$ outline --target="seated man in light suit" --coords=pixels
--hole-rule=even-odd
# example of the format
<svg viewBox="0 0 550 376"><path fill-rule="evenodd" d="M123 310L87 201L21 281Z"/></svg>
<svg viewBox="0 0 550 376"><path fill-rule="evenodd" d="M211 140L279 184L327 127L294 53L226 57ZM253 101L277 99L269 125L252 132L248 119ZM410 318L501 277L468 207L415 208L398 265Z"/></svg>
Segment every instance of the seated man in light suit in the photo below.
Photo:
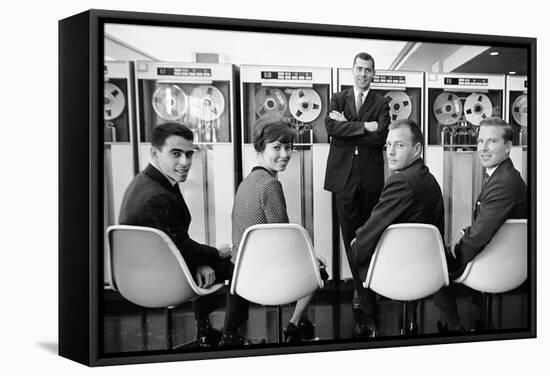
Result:
<svg viewBox="0 0 550 376"><path fill-rule="evenodd" d="M444 237L444 208L441 188L421 158L424 142L422 133L418 125L414 121L403 119L390 124L386 144L386 150L388 162L392 175L387 179L379 200L367 222L356 231L356 238L352 243L352 251L353 261L358 269L361 280L365 280L371 259L381 235L390 225L400 223L422 223L434 225ZM410 302L408 311L407 326L404 331L410 335L416 334L418 330L416 322L416 302Z"/></svg>
<svg viewBox="0 0 550 376"><path fill-rule="evenodd" d="M451 280L455 279L463 273L467 264L475 258L485 247L506 220L526 218L527 214L527 187L520 174L514 167L509 157L512 144L513 129L508 123L497 117L490 117L480 122L477 151L482 165L486 170L486 174L481 192L476 202L473 224L462 231L462 236L452 242L448 259L449 274ZM439 330L442 332L463 330L458 314L454 289L452 285L435 294L435 303L445 315L446 323L438 323Z"/></svg>

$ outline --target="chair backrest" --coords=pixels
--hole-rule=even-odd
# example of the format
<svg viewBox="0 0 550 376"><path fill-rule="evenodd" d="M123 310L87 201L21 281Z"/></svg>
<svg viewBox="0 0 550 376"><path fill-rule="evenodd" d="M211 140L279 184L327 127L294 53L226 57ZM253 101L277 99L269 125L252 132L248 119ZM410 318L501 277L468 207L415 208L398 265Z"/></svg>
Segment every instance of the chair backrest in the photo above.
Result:
<svg viewBox="0 0 550 376"><path fill-rule="evenodd" d="M275 305L292 303L316 290L323 287L310 238L304 228L295 224L276 224L260 224L249 227L245 232L239 245L230 292L238 295L249 301L264 305Z"/></svg>
<svg viewBox="0 0 550 376"><path fill-rule="evenodd" d="M493 293L501 293L512 290L520 286L527 278L527 219L512 219L505 222L482 251L472 261L468 263L464 272L455 282L463 284L473 289L484 292Z"/></svg>
<svg viewBox="0 0 550 376"><path fill-rule="evenodd" d="M390 225L382 234L372 258L364 285L381 295L391 299L405 301L421 299L434 293L444 286L449 284L443 241L437 228L433 225L412 223Z"/></svg>
<svg viewBox="0 0 550 376"><path fill-rule="evenodd" d="M146 227L122 225L116 225L108 227L107 234L109 239L113 286L124 298L137 305L153 308L174 306L196 297L211 292L197 287L183 258L177 248L166 234L159 230Z"/></svg>

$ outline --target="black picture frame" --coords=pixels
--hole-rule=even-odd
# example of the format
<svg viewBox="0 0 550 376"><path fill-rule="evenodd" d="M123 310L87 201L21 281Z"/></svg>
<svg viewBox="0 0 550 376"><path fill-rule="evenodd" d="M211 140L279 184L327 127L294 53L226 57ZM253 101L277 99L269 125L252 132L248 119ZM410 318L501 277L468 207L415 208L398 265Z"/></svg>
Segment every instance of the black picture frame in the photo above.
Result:
<svg viewBox="0 0 550 376"><path fill-rule="evenodd" d="M537 91L537 74L536 69L537 41L533 38L454 33L284 22L100 10L90 10L59 21L59 355L90 366L201 359L237 357L373 348L528 338L536 337L536 141L537 121L535 107ZM102 137L97 126L102 120L101 88L103 84L103 26L107 23L122 23L140 25L163 26L320 36L332 36L392 40L414 40L424 42L461 43L507 47L525 48L528 54L529 104L528 202L530 210L528 224L528 282L529 286L528 303L529 309L528 328L523 330L455 336L434 336L402 339L392 338L369 342L361 341L324 341L318 344L294 346L273 346L187 353L154 352L107 355L101 353L100 334L100 295L102 287L101 275L103 242L101 156Z"/></svg>

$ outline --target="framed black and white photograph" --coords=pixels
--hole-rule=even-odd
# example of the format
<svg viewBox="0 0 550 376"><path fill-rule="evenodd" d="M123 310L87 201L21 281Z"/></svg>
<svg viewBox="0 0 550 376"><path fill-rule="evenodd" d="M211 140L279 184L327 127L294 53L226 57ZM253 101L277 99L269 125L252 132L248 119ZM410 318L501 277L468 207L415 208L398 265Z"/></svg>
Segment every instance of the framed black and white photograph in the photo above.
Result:
<svg viewBox="0 0 550 376"><path fill-rule="evenodd" d="M533 338L537 336L536 178L537 100L537 39L533 37L464 33L346 25L345 20L327 24L173 14L91 10L59 20L59 355L90 366L279 355Z"/></svg>

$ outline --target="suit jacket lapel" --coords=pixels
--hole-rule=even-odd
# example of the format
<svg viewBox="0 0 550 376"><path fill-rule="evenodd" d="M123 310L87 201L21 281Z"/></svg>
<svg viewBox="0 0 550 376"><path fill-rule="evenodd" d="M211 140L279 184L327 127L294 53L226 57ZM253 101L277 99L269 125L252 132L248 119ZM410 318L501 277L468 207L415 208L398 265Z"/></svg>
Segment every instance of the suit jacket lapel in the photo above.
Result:
<svg viewBox="0 0 550 376"><path fill-rule="evenodd" d="M191 222L191 214L183 196L183 195L179 189L179 183L178 185L178 189L171 185L167 178L156 168L150 164L145 168L145 173L150 176L150 177L161 185L168 191L174 194L176 201L180 203L183 210L184 214L187 218L187 223Z"/></svg>
<svg viewBox="0 0 550 376"><path fill-rule="evenodd" d="M362 106L359 112L358 117L360 120L364 116L367 110L372 108L372 103L373 105L375 93L371 88L365 100L364 101Z"/></svg>
<svg viewBox="0 0 550 376"><path fill-rule="evenodd" d="M344 112L352 113L354 117L358 115L355 111L355 102L353 98L353 88L350 89L347 89L345 93L345 99L346 97ZM347 119L350 120L354 120L352 119Z"/></svg>
<svg viewBox="0 0 550 376"><path fill-rule="evenodd" d="M511 162L509 158L503 161L496 169L484 185L476 201L475 216L477 216L477 211L479 206L485 199L490 186L499 180L499 176L505 172L510 166Z"/></svg>
<svg viewBox="0 0 550 376"><path fill-rule="evenodd" d="M355 106L354 90L353 88L349 88L347 93L346 96L346 106L348 107L348 111L350 111L354 116L354 118L357 118L358 116Z"/></svg>
<svg viewBox="0 0 550 376"><path fill-rule="evenodd" d="M166 177L156 168L151 164L149 163L145 170L145 173L152 179L160 184L165 188L170 191L174 191L172 186Z"/></svg>

